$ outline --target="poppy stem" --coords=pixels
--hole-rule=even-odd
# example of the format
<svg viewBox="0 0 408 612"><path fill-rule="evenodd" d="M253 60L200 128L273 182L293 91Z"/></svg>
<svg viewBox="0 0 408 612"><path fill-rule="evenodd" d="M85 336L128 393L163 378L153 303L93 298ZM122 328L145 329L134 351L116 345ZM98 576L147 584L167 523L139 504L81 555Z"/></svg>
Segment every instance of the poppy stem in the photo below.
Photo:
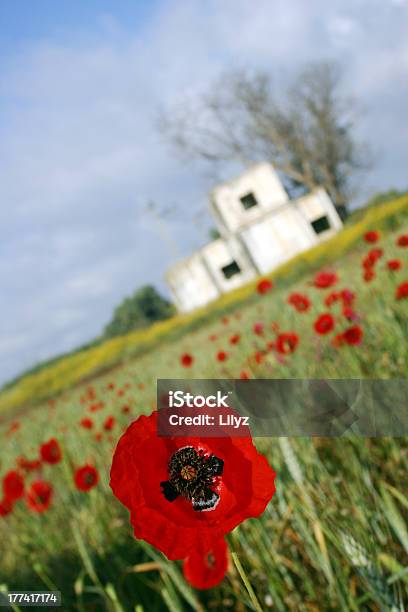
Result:
<svg viewBox="0 0 408 612"><path fill-rule="evenodd" d="M244 569L239 560L237 553L231 551L231 555L238 572L247 590L255 610L258 612L262 612L262 609L253 589L249 581Z"/></svg>

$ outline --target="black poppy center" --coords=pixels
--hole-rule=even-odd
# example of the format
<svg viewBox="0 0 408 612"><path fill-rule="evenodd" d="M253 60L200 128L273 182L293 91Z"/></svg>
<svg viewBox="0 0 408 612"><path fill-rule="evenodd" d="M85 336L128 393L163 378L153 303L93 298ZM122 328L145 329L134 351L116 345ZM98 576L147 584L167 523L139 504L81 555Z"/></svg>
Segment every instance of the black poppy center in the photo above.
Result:
<svg viewBox="0 0 408 612"><path fill-rule="evenodd" d="M180 495L190 502L196 511L206 511L214 509L218 503L220 498L219 494L213 490L223 472L224 462L213 454L209 455L201 450L197 451L194 447L188 446L176 451L171 457L169 461L168 468L169 479L160 483L163 495L170 502L174 501Z"/></svg>

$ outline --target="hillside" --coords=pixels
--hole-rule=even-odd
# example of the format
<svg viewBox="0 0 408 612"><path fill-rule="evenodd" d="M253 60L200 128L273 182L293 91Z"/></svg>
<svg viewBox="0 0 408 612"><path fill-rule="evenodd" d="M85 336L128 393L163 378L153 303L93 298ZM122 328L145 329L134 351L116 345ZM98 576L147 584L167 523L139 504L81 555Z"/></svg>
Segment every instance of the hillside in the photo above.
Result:
<svg viewBox="0 0 408 612"><path fill-rule="evenodd" d="M214 319L239 307L248 300L253 300L255 281L221 297L207 308L198 310L188 315L180 315L153 325L148 330L141 330L85 348L71 354L49 361L49 365L20 378L13 384L5 386L0 392L0 413L5 413L8 409L23 408L55 396L64 390L101 374L153 348L163 342L170 342L191 330L196 329ZM373 226L389 228L395 227L408 212L408 194L396 199L371 206L362 215L362 211L356 213L357 221L348 223L342 231L333 238L299 255L274 271L269 277L280 287L286 287L303 275L330 263L351 250L365 232Z"/></svg>

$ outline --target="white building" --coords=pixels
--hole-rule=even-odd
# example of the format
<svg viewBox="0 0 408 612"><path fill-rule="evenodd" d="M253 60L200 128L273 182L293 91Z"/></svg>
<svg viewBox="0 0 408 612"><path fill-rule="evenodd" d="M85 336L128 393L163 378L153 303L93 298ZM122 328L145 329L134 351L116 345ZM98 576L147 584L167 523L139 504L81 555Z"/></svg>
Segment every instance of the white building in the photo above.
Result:
<svg viewBox="0 0 408 612"><path fill-rule="evenodd" d="M213 214L221 237L206 245L191 256L177 263L168 270L166 279L179 312L187 312L211 302L222 294L250 281L259 275L269 272L298 253L331 236L341 228L342 223L331 200L324 190L320 188L296 200L290 200L277 174L270 163L259 163L238 177L215 188L210 195L210 207Z"/></svg>

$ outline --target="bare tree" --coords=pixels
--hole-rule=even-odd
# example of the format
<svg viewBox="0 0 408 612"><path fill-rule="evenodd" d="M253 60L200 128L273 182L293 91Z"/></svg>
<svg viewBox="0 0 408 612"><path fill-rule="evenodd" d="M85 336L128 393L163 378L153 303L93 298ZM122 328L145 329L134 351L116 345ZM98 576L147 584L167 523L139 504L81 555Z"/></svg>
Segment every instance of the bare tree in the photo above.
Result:
<svg viewBox="0 0 408 612"><path fill-rule="evenodd" d="M346 215L353 179L357 173L370 167L368 150L355 140L354 126L357 115L355 102L343 96L340 90L341 72L336 64L328 63L315 63L303 68L292 84L283 91L274 92L270 75L261 71L251 74L240 71L223 74L206 93L189 100L185 99L176 107L162 113L159 123L160 130L173 145L191 159L204 159L211 162L237 161L246 166L256 161L267 159L273 163L291 193L305 192L321 186L327 190L342 218Z"/></svg>

